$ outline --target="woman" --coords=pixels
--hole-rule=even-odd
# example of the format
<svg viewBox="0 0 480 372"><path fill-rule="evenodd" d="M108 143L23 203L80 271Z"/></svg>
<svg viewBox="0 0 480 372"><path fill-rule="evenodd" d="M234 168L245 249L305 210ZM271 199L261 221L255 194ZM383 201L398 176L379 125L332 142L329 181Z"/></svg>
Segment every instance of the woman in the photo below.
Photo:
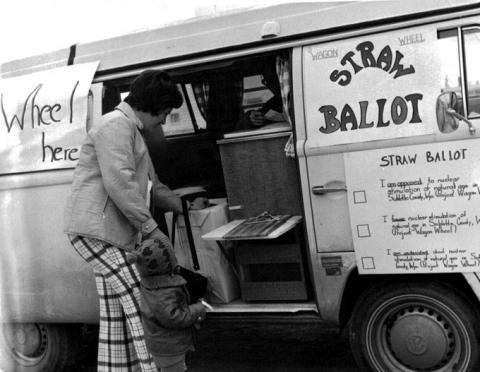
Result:
<svg viewBox="0 0 480 372"><path fill-rule="evenodd" d="M145 345L144 333L139 312L139 276L135 266L126 260L126 253L133 250L138 241L145 239L164 238L150 212L148 206L149 194L153 196L156 206L167 211L181 212L181 200L169 189L158 181L142 133L163 124L173 108L181 107L183 99L181 94L166 72L147 70L137 77L132 84L129 95L111 112L92 125L83 144L74 177L71 194L67 202L65 217L65 230L74 248L93 268L100 300L100 327L98 355L98 371L156 371L152 358Z"/></svg>

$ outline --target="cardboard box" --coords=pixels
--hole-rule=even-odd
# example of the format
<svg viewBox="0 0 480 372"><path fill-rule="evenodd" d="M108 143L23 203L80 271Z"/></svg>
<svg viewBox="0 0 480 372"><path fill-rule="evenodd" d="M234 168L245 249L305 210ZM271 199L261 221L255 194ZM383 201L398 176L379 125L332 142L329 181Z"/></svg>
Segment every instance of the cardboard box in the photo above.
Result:
<svg viewBox="0 0 480 372"><path fill-rule="evenodd" d="M210 201L213 205L204 209L189 212L189 216L192 229L192 233L198 258L200 268L199 273L207 277L208 281L207 293L206 300L212 303L227 303L239 297L239 286L238 281L230 264L218 245L216 241L207 241L201 238L201 236L228 222L227 205L226 199L215 199ZM183 216L179 214L176 225L175 240L174 248L178 262L183 267L193 270L193 264ZM165 214L167 225L171 236L172 213L170 212ZM228 255L230 251L229 245L224 245Z"/></svg>

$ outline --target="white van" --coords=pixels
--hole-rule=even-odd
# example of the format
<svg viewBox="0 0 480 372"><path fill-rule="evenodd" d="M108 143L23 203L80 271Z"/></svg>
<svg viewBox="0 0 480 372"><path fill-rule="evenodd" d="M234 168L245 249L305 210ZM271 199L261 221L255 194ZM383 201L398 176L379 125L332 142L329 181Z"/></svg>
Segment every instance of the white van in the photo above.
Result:
<svg viewBox="0 0 480 372"><path fill-rule="evenodd" d="M172 114L162 132L148 133L149 148L160 179L172 188L202 186L216 205L225 205L225 221L203 232L203 218L194 223L198 245L218 240L237 273L238 296L217 303L207 319L306 320L349 328L352 351L361 371L474 371L480 355L480 203L480 102L480 4L472 1L416 1L288 4L187 22L173 26L75 46L69 49L1 65L0 91L2 95L0 187L1 297L1 369L29 371L67 371L75 353L74 342L83 325L98 323L97 296L91 269L76 255L62 231L64 202L69 192L76 156L89 121L74 125L55 125L58 108L34 84L24 105L9 104L8 81L24 81L44 70L54 75L84 65L99 63L87 95L90 121L114 108L125 95L131 80L146 68L166 69L180 86L186 103ZM292 216L289 228L266 238L228 239L228 232L238 221L258 216L265 211L274 216ZM260 110L269 120L257 127L243 120L251 110ZM45 120L20 129L20 118L30 118L31 111ZM76 72L56 88L71 93ZM273 70L279 87L273 89L267 80ZM87 73L77 80L89 87ZM278 99L273 107L265 103ZM160 210L156 219L164 220Z"/></svg>

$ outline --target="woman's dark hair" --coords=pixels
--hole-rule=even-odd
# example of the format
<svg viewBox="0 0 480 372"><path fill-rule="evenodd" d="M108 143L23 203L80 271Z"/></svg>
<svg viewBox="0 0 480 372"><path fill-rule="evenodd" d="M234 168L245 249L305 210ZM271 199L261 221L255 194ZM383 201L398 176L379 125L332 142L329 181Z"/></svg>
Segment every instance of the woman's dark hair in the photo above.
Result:
<svg viewBox="0 0 480 372"><path fill-rule="evenodd" d="M270 89L275 96L281 97L281 90L278 76L276 70L276 56L272 56L267 59L264 64L261 73L265 81L265 84L268 89Z"/></svg>
<svg viewBox="0 0 480 372"><path fill-rule="evenodd" d="M175 84L166 72L159 70L145 70L132 82L129 93L125 100L128 104L137 110L151 114L155 116L159 114L162 110L169 108L178 108L182 105L183 101L182 95Z"/></svg>

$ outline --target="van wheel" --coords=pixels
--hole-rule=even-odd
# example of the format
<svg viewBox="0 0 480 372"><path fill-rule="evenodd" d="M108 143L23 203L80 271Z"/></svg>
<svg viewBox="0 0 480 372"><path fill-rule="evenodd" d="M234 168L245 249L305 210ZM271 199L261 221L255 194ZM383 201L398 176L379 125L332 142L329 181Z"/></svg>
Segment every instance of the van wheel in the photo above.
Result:
<svg viewBox="0 0 480 372"><path fill-rule="evenodd" d="M52 324L28 323L6 323L1 324L0 347L0 368L7 372L15 371L16 372L45 372L64 371L67 364L70 353L70 344L66 327Z"/></svg>
<svg viewBox="0 0 480 372"><path fill-rule="evenodd" d="M372 286L361 295L354 308L350 326L350 343L354 357L361 371L431 372L474 371L479 355L478 313L468 299L457 290L440 283L413 281L411 282Z"/></svg>

